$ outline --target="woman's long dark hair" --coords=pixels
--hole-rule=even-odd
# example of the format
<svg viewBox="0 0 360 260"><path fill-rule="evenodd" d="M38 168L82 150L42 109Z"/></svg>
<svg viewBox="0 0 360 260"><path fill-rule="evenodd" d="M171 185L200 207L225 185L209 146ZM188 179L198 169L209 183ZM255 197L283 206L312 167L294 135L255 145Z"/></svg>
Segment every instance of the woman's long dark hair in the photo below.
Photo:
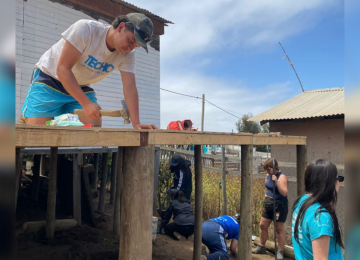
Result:
<svg viewBox="0 0 360 260"><path fill-rule="evenodd" d="M317 159L310 163L306 169L305 174L305 187L306 193L310 193L313 194L306 199L300 208L296 220L294 230L294 236L296 241L299 242L299 225L302 221L306 211L309 207L318 202L322 207L316 211L315 215L325 212L329 213L333 222L335 243L337 243L344 248L344 245L341 237L341 233L337 217L335 212L335 208L337 200L337 193L336 189L337 177L337 167L332 163L323 159ZM294 202L293 211L294 211L301 197L300 197Z"/></svg>

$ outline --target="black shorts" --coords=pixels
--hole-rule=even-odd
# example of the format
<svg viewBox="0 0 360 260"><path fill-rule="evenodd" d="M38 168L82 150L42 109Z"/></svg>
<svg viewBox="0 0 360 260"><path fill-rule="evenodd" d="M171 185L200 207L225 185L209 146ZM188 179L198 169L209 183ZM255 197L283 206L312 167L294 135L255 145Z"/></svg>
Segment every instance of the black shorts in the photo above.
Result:
<svg viewBox="0 0 360 260"><path fill-rule="evenodd" d="M281 223L285 223L288 213L288 202L287 197L286 199L276 200L275 199L275 203L276 213L280 214L276 221ZM273 199L267 198L266 197L263 203L263 209L261 217L273 220L274 216L273 207Z"/></svg>

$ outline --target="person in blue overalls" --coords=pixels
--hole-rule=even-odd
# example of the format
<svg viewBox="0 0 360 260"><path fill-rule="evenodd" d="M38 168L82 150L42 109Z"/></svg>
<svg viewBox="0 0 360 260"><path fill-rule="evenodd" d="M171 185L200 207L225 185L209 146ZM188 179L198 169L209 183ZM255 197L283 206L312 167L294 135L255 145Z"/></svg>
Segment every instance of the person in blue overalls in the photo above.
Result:
<svg viewBox="0 0 360 260"><path fill-rule="evenodd" d="M275 202L276 231L278 246L277 259L280 260L284 259L285 237L285 223L288 213L288 201L287 197L288 189L288 183L286 175L281 171L280 171L277 160L272 158L270 158L264 162L264 169L267 173L265 180L265 185L266 189L265 198L263 204L263 209L260 221L260 244L253 251L254 254L266 254L265 244L268 238L268 229L271 223L274 219L274 198ZM273 185L275 185L275 194L273 194ZM274 160L275 167L273 170L273 161Z"/></svg>
<svg viewBox="0 0 360 260"><path fill-rule="evenodd" d="M239 236L239 225L240 217L238 214L235 216L229 216L225 215L215 218L210 219L202 224L202 243L206 245L210 252L210 254L202 255L202 260L225 260L229 259L229 254L227 249L227 245L225 240L232 240L230 246L230 250L233 255L237 258L237 247Z"/></svg>

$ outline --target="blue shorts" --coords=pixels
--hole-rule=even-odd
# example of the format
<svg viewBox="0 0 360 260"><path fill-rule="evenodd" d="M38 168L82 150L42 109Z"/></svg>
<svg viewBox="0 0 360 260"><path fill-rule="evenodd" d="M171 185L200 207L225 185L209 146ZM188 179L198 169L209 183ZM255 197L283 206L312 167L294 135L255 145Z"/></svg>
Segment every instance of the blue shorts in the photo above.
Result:
<svg viewBox="0 0 360 260"><path fill-rule="evenodd" d="M44 73L39 69L35 69L28 90L27 96L21 110L22 114L25 118L32 117L53 117L68 113L73 113L75 109L83 109L79 102L68 93L59 81ZM88 98L93 102L97 104L97 100L96 95L93 89L87 86L82 86L82 89Z"/></svg>

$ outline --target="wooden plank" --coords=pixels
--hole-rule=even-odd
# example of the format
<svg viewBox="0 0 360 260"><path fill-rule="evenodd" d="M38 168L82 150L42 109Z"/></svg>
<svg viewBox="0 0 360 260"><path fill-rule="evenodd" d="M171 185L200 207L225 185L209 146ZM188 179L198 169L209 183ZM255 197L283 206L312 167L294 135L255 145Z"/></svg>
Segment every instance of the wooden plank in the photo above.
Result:
<svg viewBox="0 0 360 260"><path fill-rule="evenodd" d="M116 175L117 159L117 155L114 151L112 154L111 172L111 178L110 195L110 204L113 205L114 203L115 194L116 188Z"/></svg>
<svg viewBox="0 0 360 260"><path fill-rule="evenodd" d="M160 147L155 147L154 164L154 184L153 203L153 216L158 216L157 207L157 196L159 181L159 177L160 159Z"/></svg>
<svg viewBox="0 0 360 260"><path fill-rule="evenodd" d="M241 186L241 191L240 214L240 226L239 235L243 242L238 244L238 259L252 259L252 251L251 253L252 245L251 241L252 237L252 174L252 146L246 145L242 145L241 148L242 152L241 156L242 160Z"/></svg>
<svg viewBox="0 0 360 260"><path fill-rule="evenodd" d="M46 225L46 237L51 240L55 239L54 238L55 213L56 209L56 197L57 165L57 153L58 147L53 147L55 148L51 148L50 163L50 171L49 176L48 193L47 204Z"/></svg>
<svg viewBox="0 0 360 260"><path fill-rule="evenodd" d="M202 167L202 147L199 145L195 145L194 155L195 159L195 216L194 239L193 260L200 260L201 255L202 235L202 227L203 207L203 185L202 180L203 182L202 174L203 176Z"/></svg>
<svg viewBox="0 0 360 260"><path fill-rule="evenodd" d="M31 193L31 198L36 202L38 201L39 183L40 171L41 159L41 155L34 155L34 165L32 170L33 172L33 179Z"/></svg>
<svg viewBox="0 0 360 260"><path fill-rule="evenodd" d="M154 146L145 146L143 147L124 147L124 154L121 201L120 241L119 260L127 259L136 260L152 260L152 203L154 175Z"/></svg>
<svg viewBox="0 0 360 260"><path fill-rule="evenodd" d="M73 157L73 216L79 226L81 225L81 218L82 220L81 213L81 169L82 161L83 157L82 154L74 154Z"/></svg>
<svg viewBox="0 0 360 260"><path fill-rule="evenodd" d="M22 162L23 158L20 154L20 149L17 148L16 151L16 158L15 181L15 211L17 207L17 205L18 193L19 193L21 177L22 175Z"/></svg>
<svg viewBox="0 0 360 260"><path fill-rule="evenodd" d="M224 145L221 147L222 151L222 191L223 195L222 206L222 215L227 215L227 204L226 187L226 173L225 168L226 164L225 151L225 147Z"/></svg>
<svg viewBox="0 0 360 260"><path fill-rule="evenodd" d="M95 128L66 127L44 126L36 126L16 125L16 147L63 147L86 146L140 146L140 131L129 129L117 129Z"/></svg>
<svg viewBox="0 0 360 260"><path fill-rule="evenodd" d="M304 194L305 192L305 179L304 181L305 172L307 165L307 149L306 145L298 145L296 146L297 158L297 193L298 197Z"/></svg>
<svg viewBox="0 0 360 260"><path fill-rule="evenodd" d="M97 190L98 178L99 161L99 153L95 153L97 154L94 154L94 177L92 185L92 188L95 190Z"/></svg>
<svg viewBox="0 0 360 260"><path fill-rule="evenodd" d="M104 213L105 203L106 190L106 186L108 170L108 153L104 153L102 159L102 173L101 177L100 194L99 199L98 210L99 212Z"/></svg>
<svg viewBox="0 0 360 260"><path fill-rule="evenodd" d="M118 147L117 156L116 178L116 186L115 203L114 207L113 228L113 233L118 236L120 236L120 210L121 190L122 182L123 162L123 149L122 147Z"/></svg>
<svg viewBox="0 0 360 260"><path fill-rule="evenodd" d="M306 145L306 137L300 136L270 136L258 135L254 135L253 140L253 145Z"/></svg>

